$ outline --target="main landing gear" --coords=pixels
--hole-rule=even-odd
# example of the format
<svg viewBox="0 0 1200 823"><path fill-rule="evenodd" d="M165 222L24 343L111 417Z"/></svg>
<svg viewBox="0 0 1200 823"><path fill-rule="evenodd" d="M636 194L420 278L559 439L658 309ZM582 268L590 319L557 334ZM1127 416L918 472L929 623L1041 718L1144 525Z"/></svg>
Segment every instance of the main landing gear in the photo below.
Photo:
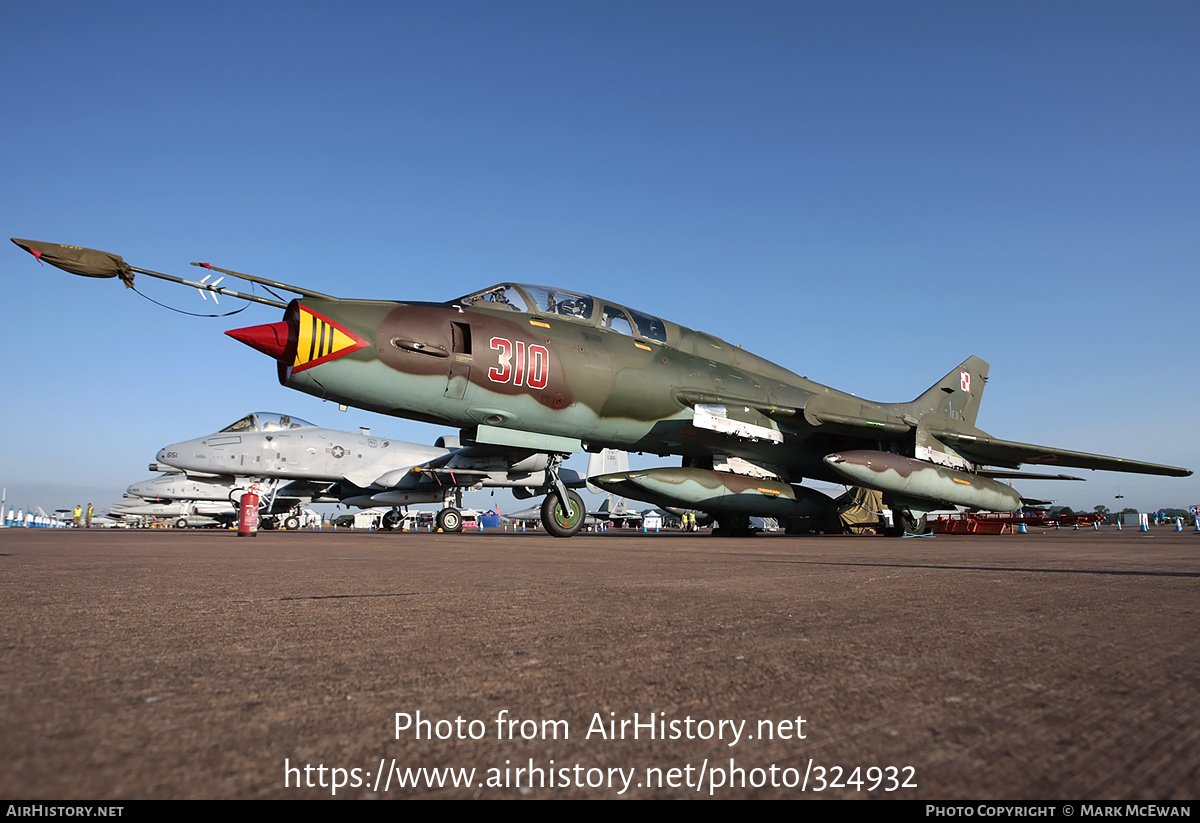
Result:
<svg viewBox="0 0 1200 823"><path fill-rule="evenodd" d="M721 513L717 516L718 524L711 534L718 537L746 537L753 536L758 530L751 525L750 515Z"/></svg>
<svg viewBox="0 0 1200 823"><path fill-rule="evenodd" d="M437 530L444 533L461 532L463 519L459 510L450 505L450 499L445 502L446 507L437 513L435 520ZM392 531L400 530L404 526L405 515L398 509L394 508L384 513L380 524L385 530Z"/></svg>
<svg viewBox="0 0 1200 823"><path fill-rule="evenodd" d="M462 531L462 514L456 509L451 507L447 507L438 512L436 516L436 525L439 531L452 533Z"/></svg>
<svg viewBox="0 0 1200 823"><path fill-rule="evenodd" d="M906 508L893 508L895 523L894 533L902 537L914 537L930 535L927 512L914 510Z"/></svg>

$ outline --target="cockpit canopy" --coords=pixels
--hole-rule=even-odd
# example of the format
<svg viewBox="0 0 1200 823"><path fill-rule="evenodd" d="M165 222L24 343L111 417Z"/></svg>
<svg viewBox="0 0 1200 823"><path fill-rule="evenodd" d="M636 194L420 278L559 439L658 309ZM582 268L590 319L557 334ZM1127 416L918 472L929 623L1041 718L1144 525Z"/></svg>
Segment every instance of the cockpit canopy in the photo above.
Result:
<svg viewBox="0 0 1200 823"><path fill-rule="evenodd" d="M248 415L220 430L224 432L261 432L304 427L313 427L314 424L299 418L272 412L256 412Z"/></svg>
<svg viewBox="0 0 1200 823"><path fill-rule="evenodd" d="M492 307L506 307L512 311L560 316L613 330L631 336L637 335L661 343L666 343L666 324L659 318L616 305L594 297L566 290L544 286L521 284L501 284L469 295L453 302L465 306L482 303Z"/></svg>

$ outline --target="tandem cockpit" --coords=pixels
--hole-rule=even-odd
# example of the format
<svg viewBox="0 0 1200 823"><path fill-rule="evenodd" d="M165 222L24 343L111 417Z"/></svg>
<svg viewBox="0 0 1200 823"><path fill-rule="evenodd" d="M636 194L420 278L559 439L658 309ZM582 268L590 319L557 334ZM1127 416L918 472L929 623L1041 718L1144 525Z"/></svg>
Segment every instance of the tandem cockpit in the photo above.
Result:
<svg viewBox="0 0 1200 823"><path fill-rule="evenodd" d="M595 297L562 289L528 284L500 284L453 301L454 305L499 308L505 308L517 312L555 316L641 338L663 344L667 344L667 325L663 320Z"/></svg>
<svg viewBox="0 0 1200 823"><path fill-rule="evenodd" d="M253 412L219 431L224 432L240 433L257 432L266 432L308 427L314 427L314 424L302 419L287 415L271 412Z"/></svg>

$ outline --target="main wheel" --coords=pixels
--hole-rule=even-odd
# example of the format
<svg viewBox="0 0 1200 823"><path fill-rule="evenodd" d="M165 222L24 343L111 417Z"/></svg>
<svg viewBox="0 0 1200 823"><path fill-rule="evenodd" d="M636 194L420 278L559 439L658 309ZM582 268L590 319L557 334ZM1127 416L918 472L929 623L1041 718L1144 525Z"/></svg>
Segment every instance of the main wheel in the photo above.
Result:
<svg viewBox="0 0 1200 823"><path fill-rule="evenodd" d="M718 515L718 526L712 531L712 536L725 537L746 537L753 536L757 530L753 528L749 515L723 513Z"/></svg>
<svg viewBox="0 0 1200 823"><path fill-rule="evenodd" d="M901 536L908 535L919 535L924 534L927 530L927 514L922 514L916 517L911 511L903 509L899 511L898 523L900 527Z"/></svg>
<svg viewBox="0 0 1200 823"><path fill-rule="evenodd" d="M403 520L403 515L398 511L394 510L390 510L383 515L382 522L383 528L390 531L399 528Z"/></svg>
<svg viewBox="0 0 1200 823"><path fill-rule="evenodd" d="M546 496L541 508L541 517L543 525L550 534L557 537L570 537L575 535L583 528L586 517L586 509L581 496L573 490L567 490L568 500L567 509L560 503L557 494L551 493Z"/></svg>
<svg viewBox="0 0 1200 823"><path fill-rule="evenodd" d="M453 508L446 508L438 512L436 519L436 524L439 529L444 532L459 532L462 528L462 516L460 512Z"/></svg>

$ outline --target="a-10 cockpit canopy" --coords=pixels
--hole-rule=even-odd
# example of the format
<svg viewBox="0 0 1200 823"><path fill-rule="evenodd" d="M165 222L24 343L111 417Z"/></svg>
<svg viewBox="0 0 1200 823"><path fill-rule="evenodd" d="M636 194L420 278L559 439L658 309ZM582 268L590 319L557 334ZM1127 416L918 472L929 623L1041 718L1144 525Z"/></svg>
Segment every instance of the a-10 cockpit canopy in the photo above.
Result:
<svg viewBox="0 0 1200 823"><path fill-rule="evenodd" d="M500 284L453 301L454 304L468 306L481 304L495 308L504 307L516 312L537 313L562 317L609 329L631 336L638 336L661 343L667 343L666 323L661 319L587 295L557 288L524 284Z"/></svg>
<svg viewBox="0 0 1200 823"><path fill-rule="evenodd" d="M248 415L220 430L224 432L263 432L314 426L315 425L305 420L287 415L271 412L256 412Z"/></svg>

